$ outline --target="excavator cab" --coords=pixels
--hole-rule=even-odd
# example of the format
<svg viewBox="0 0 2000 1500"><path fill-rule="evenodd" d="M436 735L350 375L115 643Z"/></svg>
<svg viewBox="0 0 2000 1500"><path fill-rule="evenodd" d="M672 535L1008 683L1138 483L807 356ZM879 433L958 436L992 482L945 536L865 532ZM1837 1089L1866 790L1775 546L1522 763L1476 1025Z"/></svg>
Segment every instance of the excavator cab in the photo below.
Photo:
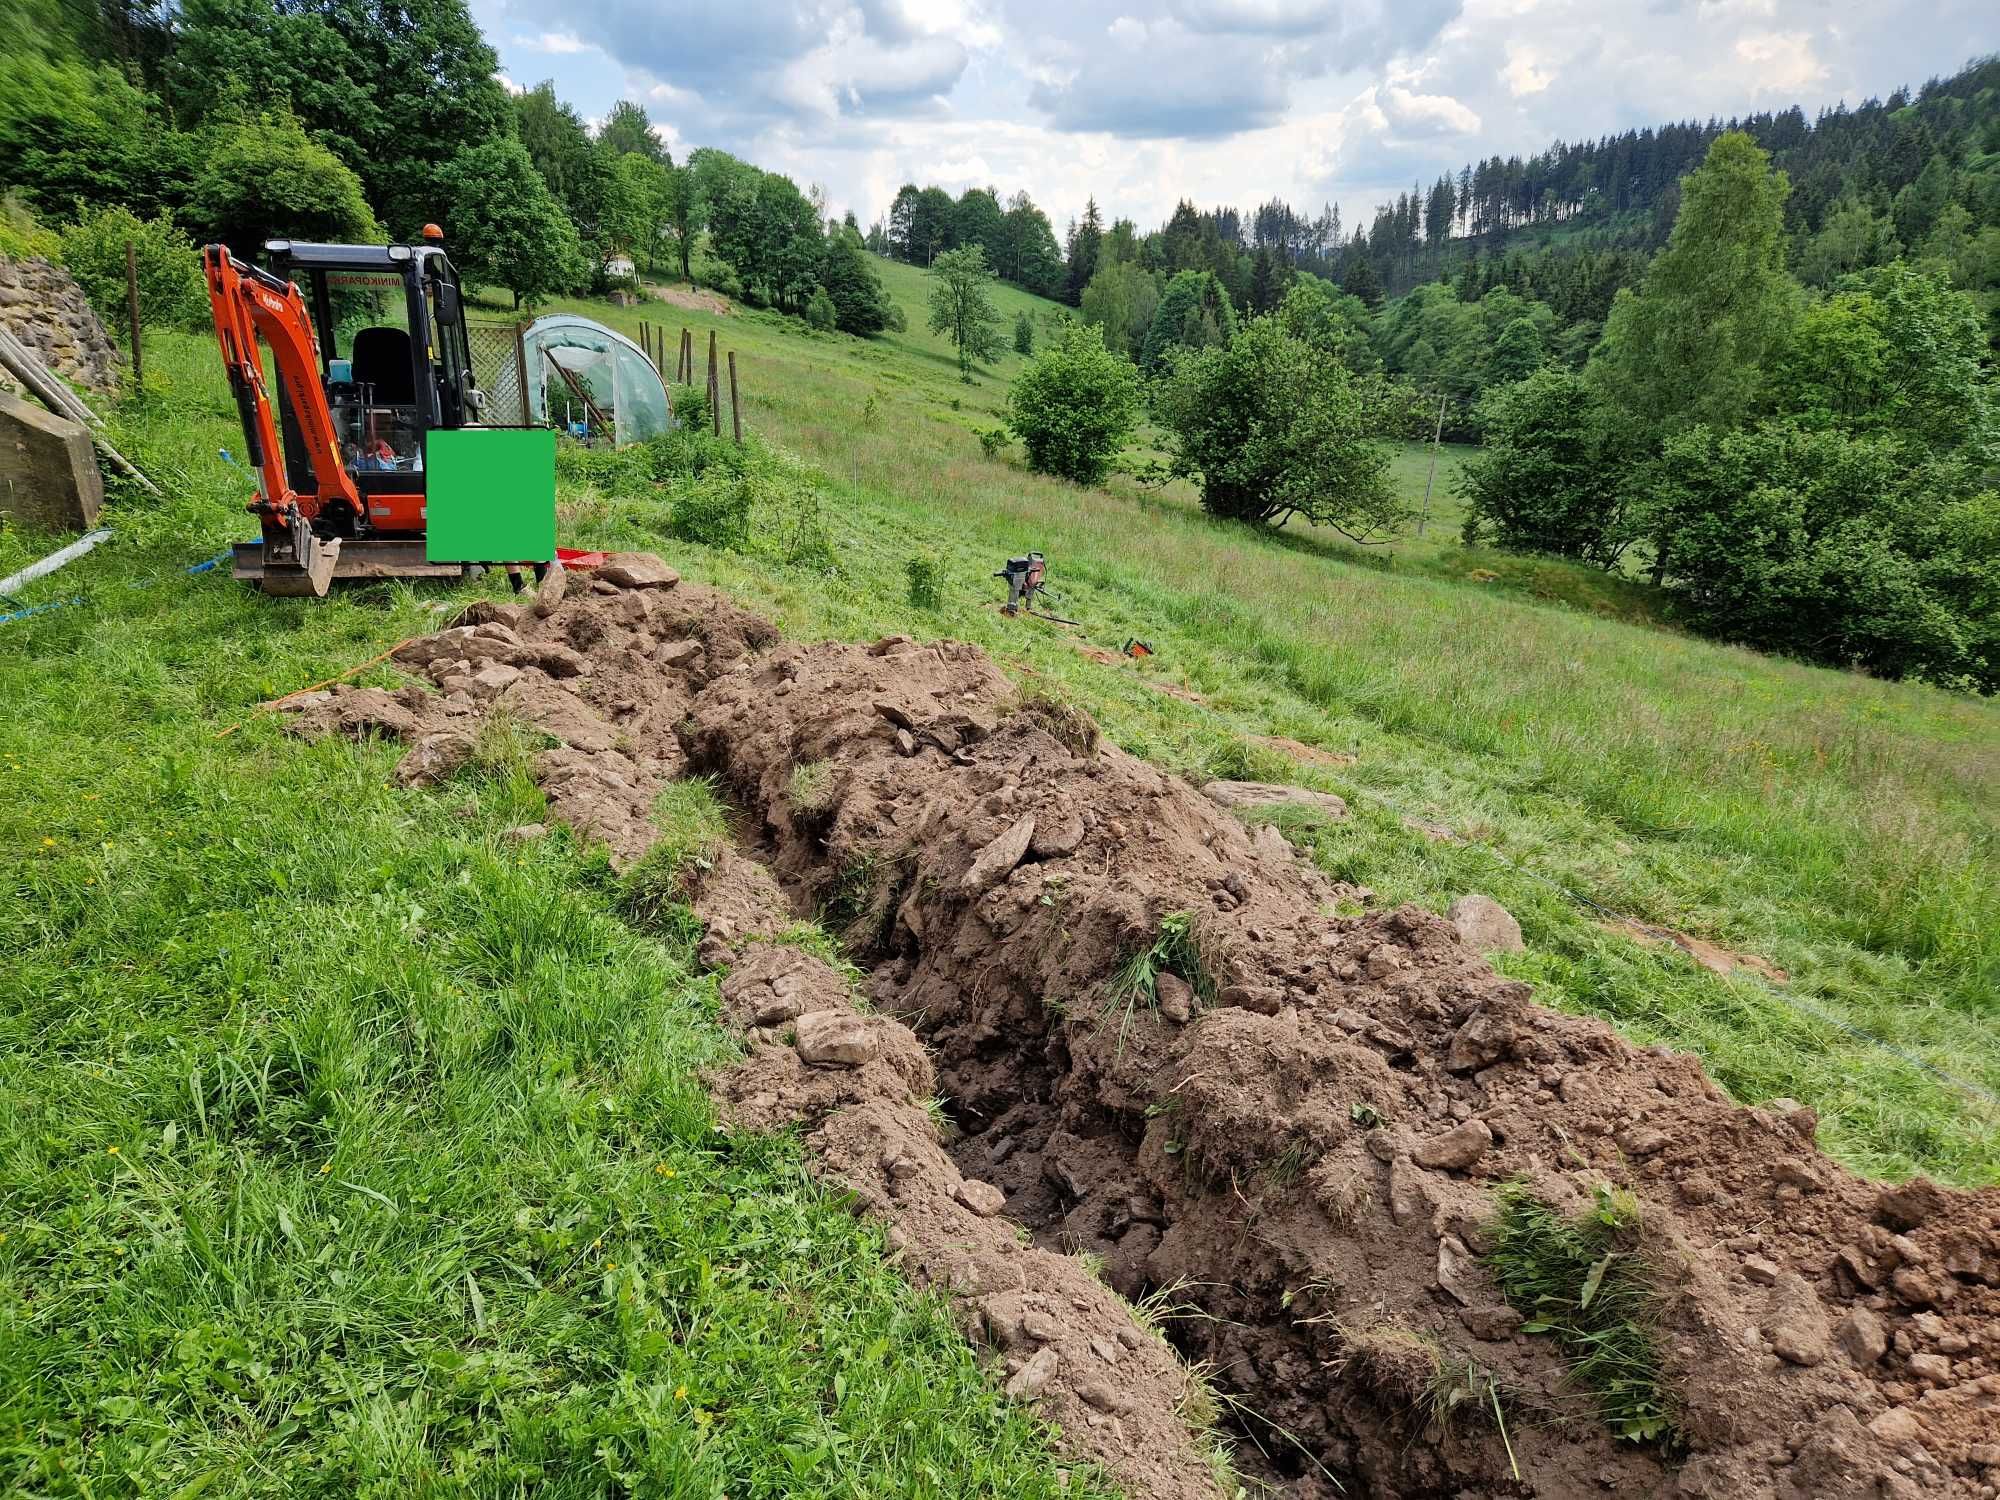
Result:
<svg viewBox="0 0 2000 1500"><path fill-rule="evenodd" d="M267 241L264 266L245 264L222 245L208 245L202 254L215 325L243 423L248 456L260 479L258 498L247 508L261 520L262 538L237 547L235 577L258 581L268 593L323 595L335 577L459 576L468 564L431 561L427 547L427 470L431 433L477 425L484 403L472 369L459 279L433 226L426 226L426 244L373 246ZM269 348L275 382L269 381L259 344Z"/></svg>

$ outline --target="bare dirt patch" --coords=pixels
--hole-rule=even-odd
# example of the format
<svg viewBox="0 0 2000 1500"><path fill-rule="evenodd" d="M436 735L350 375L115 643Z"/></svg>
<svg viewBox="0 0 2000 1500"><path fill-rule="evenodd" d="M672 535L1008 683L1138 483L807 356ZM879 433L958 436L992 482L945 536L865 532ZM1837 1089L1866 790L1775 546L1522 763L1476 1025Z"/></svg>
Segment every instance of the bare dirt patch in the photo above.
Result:
<svg viewBox="0 0 2000 1500"><path fill-rule="evenodd" d="M1286 736L1256 736L1257 743L1306 764L1340 768L1357 764L1359 757L1352 753L1330 751Z"/></svg>
<svg viewBox="0 0 2000 1500"><path fill-rule="evenodd" d="M432 779L497 707L565 741L537 763L556 811L636 858L656 788L689 768L719 776L744 818L747 855L725 856L692 896L713 921L706 957L730 965L723 1006L752 1049L718 1091L746 1124L803 1120L822 1167L889 1223L914 1278L953 1290L962 1328L995 1352L996 1377L1061 1420L1064 1440L1143 1494L1202 1494L1207 1478L1174 1413L1203 1404L1173 1359L1115 1300L1169 1291L1171 1341L1231 1399L1244 1467L1292 1496L1353 1495L1992 1496L2000 1418L2000 1192L1865 1183L1815 1150L1811 1111L1738 1108L1685 1056L1631 1048L1601 1023L1548 1012L1470 953L1443 919L1414 909L1335 916L1338 893L1270 829L1254 832L1191 787L1034 710L974 648L894 638L871 647L786 645L719 595L685 585L597 592L575 582L548 616L491 605L446 647L407 656L440 691L338 692L298 715L311 728L409 739L408 779ZM1524 1331L1487 1268L1497 1187L1512 1180L1579 1210L1607 1183L1633 1195L1659 1297L1657 1342L1682 1446L1675 1452L1613 1440L1549 1339ZM837 970L759 938L809 910L842 932L875 1014L856 1013ZM1506 1422L1449 1398L1457 1385L1497 1393ZM951 1118L942 1140L921 1105L935 1086Z"/></svg>
<svg viewBox="0 0 2000 1500"><path fill-rule="evenodd" d="M649 289L655 298L687 310L725 316L731 315L734 309L729 299L718 293L689 287L652 285Z"/></svg>
<svg viewBox="0 0 2000 1500"><path fill-rule="evenodd" d="M1601 922L1605 929L1630 938L1646 946L1678 948L1700 966L1720 976L1726 977L1743 968L1775 983L1786 983L1790 977L1786 971L1762 956L1732 950L1700 938L1628 917Z"/></svg>

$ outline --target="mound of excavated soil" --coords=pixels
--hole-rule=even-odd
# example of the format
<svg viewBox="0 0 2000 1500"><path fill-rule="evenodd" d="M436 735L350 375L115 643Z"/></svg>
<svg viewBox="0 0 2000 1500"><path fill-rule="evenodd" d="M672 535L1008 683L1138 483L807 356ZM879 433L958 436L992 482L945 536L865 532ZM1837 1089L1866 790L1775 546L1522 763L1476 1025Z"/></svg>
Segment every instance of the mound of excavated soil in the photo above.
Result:
<svg viewBox="0 0 2000 1500"><path fill-rule="evenodd" d="M686 769L716 774L745 815L749 848L726 854L689 894L711 930L703 957L730 967L722 1003L751 1050L716 1086L735 1119L757 1126L804 1120L823 1169L884 1220L913 1277L952 1289L962 1328L997 1354L999 1380L1061 1422L1063 1443L1146 1495L1212 1492L1175 1411L1191 1394L1179 1364L1090 1273L1084 1251L1127 1298L1170 1287L1172 1341L1236 1403L1244 1466L1291 1495L1355 1495L1994 1496L2000 1467L2000 1193L1864 1183L1815 1150L1811 1111L1739 1109L1687 1057L1631 1048L1601 1023L1548 1012L1466 949L1443 919L1412 909L1337 917L1334 890L1269 829L1256 833L1193 789L1098 741L1081 715L1019 697L978 651L959 645L774 646L770 627L646 559L618 558L601 578L535 610L482 604L462 625L400 653L439 689L337 691L301 709L301 728L407 738L406 780L433 780L466 758L481 720L501 709L560 740L536 767L556 811L630 861L647 846L654 793ZM1497 1184L1518 1177L1561 1206L1613 1182L1637 1195L1660 1294L1658 1340L1686 1448L1672 1457L1612 1440L1547 1339L1523 1333L1484 1265ZM1112 976L1177 913L1190 917L1201 961L1159 979L1156 1003L1113 1004ZM842 926L875 1012L857 1012L836 969L761 937L816 907ZM1429 1398L1440 1361L1498 1379L1507 1430L1471 1411L1440 1421ZM954 1124L944 1142L922 1106L935 1089Z"/></svg>

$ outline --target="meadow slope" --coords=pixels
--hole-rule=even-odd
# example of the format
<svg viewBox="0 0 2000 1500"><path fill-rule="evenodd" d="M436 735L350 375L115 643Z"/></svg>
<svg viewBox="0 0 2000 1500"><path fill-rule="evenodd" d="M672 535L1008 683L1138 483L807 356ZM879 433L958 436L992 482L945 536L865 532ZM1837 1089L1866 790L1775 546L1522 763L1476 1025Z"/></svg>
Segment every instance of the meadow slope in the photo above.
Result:
<svg viewBox="0 0 2000 1500"><path fill-rule="evenodd" d="M427 1476L591 1494L611 1470L715 1494L848 1493L861 1476L892 1471L939 1493L1053 1493L1060 1480L1043 1435L991 1399L941 1316L884 1272L878 1242L807 1181L792 1146L714 1132L695 1071L727 1049L684 934L632 932L604 861L560 836L524 848L504 832L541 814L517 744L497 743L442 793L393 789L387 750L286 741L253 705L362 662L497 584L347 588L325 603L265 600L193 565L247 532L231 405L208 338L162 333L148 346L148 398L118 415L117 436L171 497L113 502L118 541L18 601L75 603L0 628L0 848L12 897L0 922L0 1148L9 1221L0 1240L0 1464L15 1485L48 1493L217 1492L385 1493ZM564 541L653 548L803 639L905 632L977 641L1019 680L1075 701L1126 749L1190 776L1251 773L1341 792L1352 818L1289 817L1283 829L1336 878L1433 907L1484 890L1521 917L1529 950L1503 962L1553 1006L1607 1017L1633 1039L1695 1052L1739 1100L1792 1097L1820 1111L1822 1144L1863 1172L2000 1180L2000 886L2000 711L1995 704L1767 659L1660 629L1620 582L1542 562L1470 554L1439 538L1363 560L1313 534L1264 536L1207 522L1182 488L1086 490L1024 473L1016 449L982 452L1016 356L962 385L946 346L922 330L920 272L884 268L912 330L867 345L758 313L586 307L627 331L643 316L738 350L746 420L776 494L741 551L669 538L671 498L632 457L569 457L559 498ZM1789 983L1720 976L1603 925L1609 910L1769 959ZM994 567L1030 546L1048 552L1065 626L999 617ZM942 604L913 607L904 568L919 555L941 568ZM802 525L832 539L834 568L785 560ZM48 538L0 532L0 570L46 551ZM1114 654L1132 636L1156 649L1142 665Z"/></svg>

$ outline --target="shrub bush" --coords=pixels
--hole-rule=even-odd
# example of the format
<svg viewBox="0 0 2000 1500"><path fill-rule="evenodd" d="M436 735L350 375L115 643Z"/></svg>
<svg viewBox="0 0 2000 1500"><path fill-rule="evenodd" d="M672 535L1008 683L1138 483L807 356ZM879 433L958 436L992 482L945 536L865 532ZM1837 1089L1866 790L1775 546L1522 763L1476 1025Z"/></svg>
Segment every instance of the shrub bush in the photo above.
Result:
<svg viewBox="0 0 2000 1500"><path fill-rule="evenodd" d="M674 418L681 428L691 430L710 430L712 419L705 387L691 384L675 384L669 387L670 407Z"/></svg>
<svg viewBox="0 0 2000 1500"><path fill-rule="evenodd" d="M127 317L126 244L130 241L134 248L142 323L184 328L202 325L208 318L208 307L197 248L164 212L150 220L141 219L122 205L100 209L60 228L61 258L107 326L122 327Z"/></svg>
<svg viewBox="0 0 2000 1500"><path fill-rule="evenodd" d="M810 327L819 332L832 332L837 327L838 315L835 305L824 289L817 289L805 309L805 320Z"/></svg>
<svg viewBox="0 0 2000 1500"><path fill-rule="evenodd" d="M1486 447L1466 464L1460 484L1469 509L1462 534L1468 545L1490 541L1503 548L1574 558L1606 567L1613 566L1635 538L1626 518L1624 474L1629 470L1614 451L1594 387L1579 373L1546 367L1518 383L1489 391L1478 404L1476 421L1486 434Z"/></svg>
<svg viewBox="0 0 2000 1500"><path fill-rule="evenodd" d="M1410 514L1389 484L1387 452L1377 436L1392 426L1381 383L1359 379L1269 316L1252 320L1226 347L1179 352L1155 399L1160 419L1169 430L1176 472L1200 478L1203 508L1218 517L1268 525L1296 515L1365 543L1391 535Z"/></svg>
<svg viewBox="0 0 2000 1500"><path fill-rule="evenodd" d="M749 545L750 523L756 489L754 479L747 473L717 464L708 468L675 495L670 505L668 532L679 539L732 550Z"/></svg>
<svg viewBox="0 0 2000 1500"><path fill-rule="evenodd" d="M1672 541L1666 584L1684 621L1703 633L1832 665L1857 665L1885 677L1916 676L1948 687L2000 692L2000 492L1981 490L1963 460L1929 455L1907 440L1806 430L1788 421L1768 421L1746 431L1720 434L1699 426L1668 440L1655 472L1652 499L1659 527Z"/></svg>
<svg viewBox="0 0 2000 1500"><path fill-rule="evenodd" d="M906 559L905 567L908 583L908 600L914 608L929 610L938 608L942 602L942 568L935 556L927 553L921 553Z"/></svg>
<svg viewBox="0 0 2000 1500"><path fill-rule="evenodd" d="M1091 485L1102 481L1112 457L1135 426L1140 407L1137 373L1129 362L1105 349L1100 328L1070 322L1016 378L1009 396L1007 424L1026 444L1030 468Z"/></svg>

